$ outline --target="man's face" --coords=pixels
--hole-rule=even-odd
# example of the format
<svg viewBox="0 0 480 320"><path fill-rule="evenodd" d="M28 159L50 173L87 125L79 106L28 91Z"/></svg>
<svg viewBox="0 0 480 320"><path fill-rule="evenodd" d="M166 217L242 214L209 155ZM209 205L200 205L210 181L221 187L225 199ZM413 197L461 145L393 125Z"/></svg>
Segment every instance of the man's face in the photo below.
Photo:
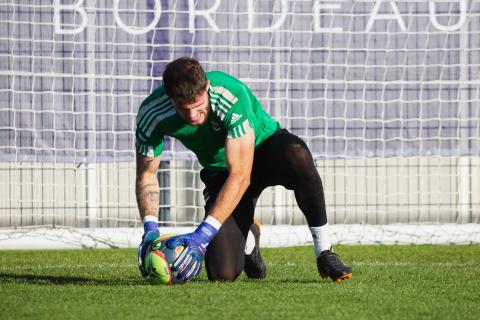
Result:
<svg viewBox="0 0 480 320"><path fill-rule="evenodd" d="M178 105L173 101L172 101L176 111L179 116L187 122L190 126L201 126L207 121L210 108L210 104L208 92L208 85L207 89L196 97L195 101L189 104L183 105Z"/></svg>

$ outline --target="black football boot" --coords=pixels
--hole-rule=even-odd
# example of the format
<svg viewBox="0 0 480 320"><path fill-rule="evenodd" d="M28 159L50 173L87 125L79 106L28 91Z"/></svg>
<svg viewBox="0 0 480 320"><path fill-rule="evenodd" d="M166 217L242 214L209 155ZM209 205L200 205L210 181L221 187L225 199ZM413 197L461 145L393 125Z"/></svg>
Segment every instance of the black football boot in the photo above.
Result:
<svg viewBox="0 0 480 320"><path fill-rule="evenodd" d="M266 267L264 263L263 259L260 253L259 241L260 233L260 228L259 223L255 218L250 227L250 231L253 235L255 240L255 246L253 250L249 255L245 254L245 258L244 271L248 278L255 279L264 279L266 276Z"/></svg>
<svg viewBox="0 0 480 320"><path fill-rule="evenodd" d="M324 251L318 256L317 260L317 264L318 270L322 278L330 277L334 282L352 278L352 268L344 263L337 254L330 249Z"/></svg>

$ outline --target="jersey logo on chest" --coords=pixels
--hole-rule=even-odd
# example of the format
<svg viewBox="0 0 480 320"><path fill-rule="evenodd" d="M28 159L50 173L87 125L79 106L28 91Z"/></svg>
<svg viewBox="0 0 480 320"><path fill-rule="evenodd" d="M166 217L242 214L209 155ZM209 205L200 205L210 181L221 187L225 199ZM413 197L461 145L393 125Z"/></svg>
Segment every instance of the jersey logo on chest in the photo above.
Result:
<svg viewBox="0 0 480 320"><path fill-rule="evenodd" d="M215 119L211 119L210 122L211 127L214 131L218 132L222 130L222 126L220 122L219 121Z"/></svg>

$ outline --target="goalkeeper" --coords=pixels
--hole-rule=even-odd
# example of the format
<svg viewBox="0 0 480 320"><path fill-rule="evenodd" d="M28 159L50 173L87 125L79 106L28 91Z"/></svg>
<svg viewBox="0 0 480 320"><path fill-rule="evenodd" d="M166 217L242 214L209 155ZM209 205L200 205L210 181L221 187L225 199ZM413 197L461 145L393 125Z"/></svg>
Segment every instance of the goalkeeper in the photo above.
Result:
<svg viewBox="0 0 480 320"><path fill-rule="evenodd" d="M193 233L176 236L166 244L172 247L182 243L186 248L174 264L182 280L186 282L199 275L204 257L208 279L234 281L243 270L249 278L262 279L266 276L266 268L260 253L259 244L260 229L254 218L255 203L265 187L280 185L294 191L297 203L306 218L313 240L318 270L322 277L329 277L335 281L352 277L352 269L341 261L337 254L333 253L329 237L323 187L308 147L301 139L284 129L264 111L257 99L246 85L230 75L216 71L205 73L201 65L194 59L183 57L169 63L163 74L163 85L154 90L142 103L137 114L136 145L137 176L136 181L136 197L145 232L138 253L138 262L142 275L146 276L143 264L146 246L158 236L159 187L157 177L164 136L175 137L195 153L202 167L200 176L205 185L204 193L206 218Z"/></svg>

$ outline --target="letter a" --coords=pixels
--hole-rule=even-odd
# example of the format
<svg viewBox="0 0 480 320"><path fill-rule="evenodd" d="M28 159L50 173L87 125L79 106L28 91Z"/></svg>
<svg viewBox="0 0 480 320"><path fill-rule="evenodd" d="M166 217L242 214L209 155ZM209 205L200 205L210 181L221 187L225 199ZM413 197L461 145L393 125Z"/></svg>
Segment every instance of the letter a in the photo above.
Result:
<svg viewBox="0 0 480 320"><path fill-rule="evenodd" d="M406 25L401 16L399 10L397 6L393 1L389 1L390 4L393 12L393 14L378 14L381 5L383 0L377 0L373 9L373 10L370 15L366 28L365 32L369 32L373 26L373 23L377 20L385 20L396 19L402 31L407 31Z"/></svg>

